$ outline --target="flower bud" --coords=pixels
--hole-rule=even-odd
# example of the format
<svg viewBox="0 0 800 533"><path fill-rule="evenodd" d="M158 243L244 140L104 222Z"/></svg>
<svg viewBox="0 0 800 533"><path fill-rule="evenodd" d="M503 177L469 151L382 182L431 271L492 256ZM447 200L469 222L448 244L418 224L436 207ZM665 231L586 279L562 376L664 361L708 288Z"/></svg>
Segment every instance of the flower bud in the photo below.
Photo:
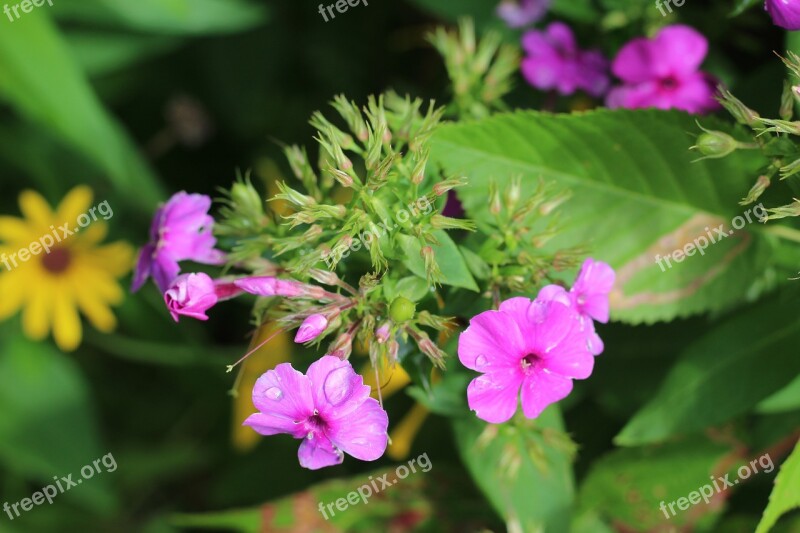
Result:
<svg viewBox="0 0 800 533"><path fill-rule="evenodd" d="M352 352L352 335L346 332L341 334L329 348L328 354L339 358L343 360L348 359Z"/></svg>
<svg viewBox="0 0 800 533"><path fill-rule="evenodd" d="M747 107L729 91L720 86L718 100L734 118L738 123L752 127L758 126L758 120L760 116L757 112Z"/></svg>
<svg viewBox="0 0 800 533"><path fill-rule="evenodd" d="M389 338L390 334L390 322L386 322L380 326L375 332L375 337L378 343L382 344L386 342Z"/></svg>
<svg viewBox="0 0 800 533"><path fill-rule="evenodd" d="M172 283L170 287L164 294L164 299L167 307L174 320L178 323L180 315L187 316L200 320L209 320L205 312L216 304L219 299L216 293L214 280L204 273L191 273L178 276Z"/></svg>
<svg viewBox="0 0 800 533"><path fill-rule="evenodd" d="M780 117L784 120L791 120L794 113L794 92L790 83L784 80L784 84L779 111Z"/></svg>
<svg viewBox="0 0 800 533"><path fill-rule="evenodd" d="M316 338L325 331L328 325L328 320L323 314L313 314L304 320L297 332L294 342L300 344L310 341Z"/></svg>
<svg viewBox="0 0 800 533"><path fill-rule="evenodd" d="M698 136L696 145L690 148L699 152L708 158L721 158L726 156L735 151L739 146L739 142L729 135L720 131L706 130Z"/></svg>
<svg viewBox="0 0 800 533"><path fill-rule="evenodd" d="M391 305L390 304L389 315L393 322L399 323L404 322L413 318L416 310L416 304L405 297L400 296L395 298Z"/></svg>

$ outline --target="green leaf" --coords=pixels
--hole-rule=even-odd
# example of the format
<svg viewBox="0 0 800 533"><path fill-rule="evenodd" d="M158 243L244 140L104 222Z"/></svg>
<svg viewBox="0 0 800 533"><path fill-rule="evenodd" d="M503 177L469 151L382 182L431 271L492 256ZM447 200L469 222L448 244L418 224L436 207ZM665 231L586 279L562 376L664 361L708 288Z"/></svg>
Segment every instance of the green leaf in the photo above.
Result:
<svg viewBox="0 0 800 533"><path fill-rule="evenodd" d="M64 36L82 69L90 76L100 76L129 67L150 57L170 51L181 43L178 39L168 37L100 32L92 31L72 31Z"/></svg>
<svg viewBox="0 0 800 533"><path fill-rule="evenodd" d="M163 194L153 174L123 130L104 109L76 64L72 54L45 11L41 10L34 16L25 16L11 24L4 25L0 38L0 98L5 99L21 114L45 127L97 165L120 192L128 196L144 210L149 212ZM65 175L64 179L80 179Z"/></svg>
<svg viewBox="0 0 800 533"><path fill-rule="evenodd" d="M83 377L70 357L59 352L46 343L34 343L17 336L3 339L0 361L0 458L4 467L21 476L36 480L37 485L53 483L53 477L73 475L73 480L81 479L81 468L102 457L109 451L100 449L97 429L90 403L88 389ZM111 512L119 505L114 495L109 489L109 477L114 474L102 472L64 494L64 497L99 512Z"/></svg>
<svg viewBox="0 0 800 533"><path fill-rule="evenodd" d="M721 325L693 343L682 355L670 372L655 397L632 418L615 439L619 445L632 446L661 441L677 434L694 432L725 421L749 411L760 401L792 381L800 372L800 360L797 356L797 347L800 343L800 318L796 311L796 300L787 297L787 301L768 301L724 321Z"/></svg>
<svg viewBox="0 0 800 533"><path fill-rule="evenodd" d="M718 464L730 451L729 447L704 441L694 441L654 447L647 447L616 450L596 460L579 489L579 510L596 511L605 521L617 525L617 529L644 531L656 531L668 523L677 529L691 530L701 518L709 519L723 510L717 505L708 505L702 500L687 510L682 511L673 504L674 515L666 505L686 497L707 483ZM661 502L665 502L665 511L661 509Z"/></svg>
<svg viewBox="0 0 800 533"><path fill-rule="evenodd" d="M736 0L736 4L732 12L731 11L731 16L737 16L741 14L747 10L757 5L763 5L762 0Z"/></svg>
<svg viewBox="0 0 800 533"><path fill-rule="evenodd" d="M696 313L719 310L753 297L763 289L774 242L752 212L748 212L751 222L732 236L728 234L733 217L745 214L738 204L743 193L748 190L762 160L757 155L736 153L724 159L692 162L697 156L688 151L694 140L689 132L698 130L693 118L684 113L649 110L603 110L564 116L525 111L498 115L486 120L444 126L435 134L432 157L450 173L468 176L470 183L459 195L469 215L486 232L491 218L485 196L492 178L502 190L513 176L522 175L525 194L531 194L539 177L573 193L573 198L561 207L562 229L551 242L551 247L590 246L596 258L610 263L617 270L618 282L611 296L612 318L635 323L667 320ZM693 255L659 268L655 256L666 256L702 237L708 241L707 232L721 224L727 236L704 250L702 257L695 248L687 250ZM706 117L703 126L723 130L727 126Z"/></svg>
<svg viewBox="0 0 800 533"><path fill-rule="evenodd" d="M479 488L504 520L509 531L566 531L570 520L570 510L574 497L574 485L571 466L572 443L563 431L563 424L558 406L550 406L538 419L531 421L519 417L512 423L497 425L488 424L471 415L452 419L456 441L461 457Z"/></svg>
<svg viewBox="0 0 800 533"><path fill-rule="evenodd" d="M432 245L436 259L442 274L443 284L468 289L478 293L479 289L468 268L464 258L456 245L446 232L442 230L433 231L434 236L438 241L439 245ZM401 233L398 237L405 256L404 263L413 273L422 278L427 278L424 261L421 255L421 246L418 239Z"/></svg>
<svg viewBox="0 0 800 533"><path fill-rule="evenodd" d="M766 414L787 412L800 409L800 375L784 388L776 392L759 403L756 409L757 412Z"/></svg>
<svg viewBox="0 0 800 533"><path fill-rule="evenodd" d="M266 11L264 6L242 0L139 0L133 3L127 0L84 0L80 2L65 2L56 7L58 17L65 20L114 26L149 33L169 35L199 35L238 32L264 23Z"/></svg>
<svg viewBox="0 0 800 533"><path fill-rule="evenodd" d="M800 507L800 463L800 440L792 453L783 464L776 478L775 485L770 496L769 502L755 533L767 533L776 523L781 516L791 510Z"/></svg>

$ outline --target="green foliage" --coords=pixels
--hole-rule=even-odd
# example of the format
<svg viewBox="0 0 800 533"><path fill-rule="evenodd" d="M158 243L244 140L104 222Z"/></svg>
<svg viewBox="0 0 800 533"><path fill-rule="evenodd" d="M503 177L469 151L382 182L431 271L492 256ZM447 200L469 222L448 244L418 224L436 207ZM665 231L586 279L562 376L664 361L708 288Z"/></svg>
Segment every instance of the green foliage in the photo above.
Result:
<svg viewBox="0 0 800 533"><path fill-rule="evenodd" d="M765 533L771 530L781 516L793 509L800 507L800 472L800 440L793 452L783 464L776 479L774 488L770 497L769 503L755 533Z"/></svg>

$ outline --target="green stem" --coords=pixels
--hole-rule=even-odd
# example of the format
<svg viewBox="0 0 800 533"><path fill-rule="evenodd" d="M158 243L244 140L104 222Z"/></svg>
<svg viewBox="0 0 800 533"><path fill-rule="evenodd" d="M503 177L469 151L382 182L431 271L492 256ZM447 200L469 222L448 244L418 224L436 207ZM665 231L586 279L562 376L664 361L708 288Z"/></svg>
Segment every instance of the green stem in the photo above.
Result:
<svg viewBox="0 0 800 533"><path fill-rule="evenodd" d="M763 230L765 233L774 235L791 241L800 243L800 230L781 225L774 225L772 226L768 226Z"/></svg>

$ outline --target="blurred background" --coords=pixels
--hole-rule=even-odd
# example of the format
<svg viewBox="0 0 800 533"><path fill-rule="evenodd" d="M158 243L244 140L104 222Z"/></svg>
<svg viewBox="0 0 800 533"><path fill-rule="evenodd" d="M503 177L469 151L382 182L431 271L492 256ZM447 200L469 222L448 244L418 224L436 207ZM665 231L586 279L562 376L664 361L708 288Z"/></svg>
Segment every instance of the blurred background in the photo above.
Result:
<svg viewBox="0 0 800 533"><path fill-rule="evenodd" d="M95 195L91 205L106 201L113 209L105 242L126 241L137 248L145 243L151 217L159 202L180 189L217 197L240 174L249 173L263 191L288 172L279 143L307 145L315 153L308 118L340 92L359 102L388 88L445 103L448 97L446 71L425 36L439 24L452 24L458 14L473 14L479 28L494 27L515 43L520 35L502 28L492 13L497 2L477 0L370 0L325 23L314 1L182 0L52 0L13 20L0 16L0 215L21 218L18 201L23 189L34 189L54 208L76 185L88 185ZM210 311L211 321L173 323L156 289L151 284L135 295L129 295L130 275L119 278L126 296L115 310L118 326L107 334L84 322L79 348L64 351L49 337L26 336L21 315L0 306L0 458L0 502L16 503L44 486L110 453L118 466L13 519L0 513L0 531L171 531L204 527L256 531L311 531L329 528L317 510L317 501L329 502L364 483L375 469L427 453L434 469L395 487L377 502L348 510L346 530L502 530L502 523L475 489L438 417L414 417L413 399L400 393L387 405L392 419L411 415L399 449L376 465L349 459L340 467L311 473L296 464L297 443L286 436L262 441L238 424L252 409L247 384L259 373L293 356L310 362L312 354L293 353L290 341L281 337L258 352L242 377L224 368L246 352L253 330L248 299ZM579 476L592 457L599 455L629 414L646 399L685 341L703 330L702 318L651 328L608 327L607 364L597 371L619 381L619 390L597 392L601 402L586 402L567 414L567 426L581 428L574 437L586 447L578 464ZM720 8L709 69L736 87L738 96L755 107L778 99L759 85L783 77L779 61L763 62L762 50L781 47L781 34L760 16L725 19L729 2L688 2L682 19L708 20ZM771 478L764 476L735 497L763 509ZM509 101L516 107L537 107L542 97L521 83ZM588 43L601 31L601 22L588 17L577 30ZM610 50L629 38L635 30L621 26L604 41ZM336 477L354 480L324 487L322 496L301 491ZM556 2L555 14L575 11L571 2ZM592 383L582 383L572 402L579 403ZM579 98L569 105L576 109L595 105ZM28 285L13 288L27 299Z"/></svg>

